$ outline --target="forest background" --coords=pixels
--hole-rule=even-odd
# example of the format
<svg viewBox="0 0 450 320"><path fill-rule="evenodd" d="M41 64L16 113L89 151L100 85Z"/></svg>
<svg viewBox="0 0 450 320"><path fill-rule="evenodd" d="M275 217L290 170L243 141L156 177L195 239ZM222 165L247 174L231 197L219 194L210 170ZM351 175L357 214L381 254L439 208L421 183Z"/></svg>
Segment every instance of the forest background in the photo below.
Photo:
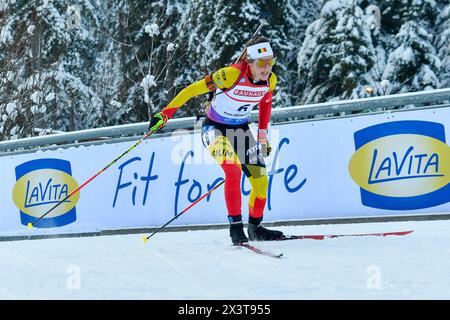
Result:
<svg viewBox="0 0 450 320"><path fill-rule="evenodd" d="M45 130L69 131L147 121L151 115L165 107L181 89L219 68L233 63L264 17L269 22L260 33L270 39L277 58L273 71L277 74L279 81L274 98L274 108L450 87L450 5L448 0L286 0L282 1L266 0L225 1L219 0L71 0L0 0L0 141L43 134ZM174 117L203 116L204 97L195 97L179 109Z"/></svg>

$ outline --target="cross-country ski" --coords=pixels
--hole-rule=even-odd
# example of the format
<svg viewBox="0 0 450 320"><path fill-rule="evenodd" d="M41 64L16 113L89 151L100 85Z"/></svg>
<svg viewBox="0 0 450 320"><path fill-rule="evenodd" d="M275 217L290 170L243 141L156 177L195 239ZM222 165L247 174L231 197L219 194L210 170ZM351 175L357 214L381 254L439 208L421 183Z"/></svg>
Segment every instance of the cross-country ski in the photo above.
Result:
<svg viewBox="0 0 450 320"><path fill-rule="evenodd" d="M374 237L397 236L401 236L410 234L414 231L412 230L406 231L400 231L386 232L368 233L364 233L342 234L329 234L307 235L287 235L275 240L279 241L294 240L310 239L319 240L323 240L329 238L352 237Z"/></svg>

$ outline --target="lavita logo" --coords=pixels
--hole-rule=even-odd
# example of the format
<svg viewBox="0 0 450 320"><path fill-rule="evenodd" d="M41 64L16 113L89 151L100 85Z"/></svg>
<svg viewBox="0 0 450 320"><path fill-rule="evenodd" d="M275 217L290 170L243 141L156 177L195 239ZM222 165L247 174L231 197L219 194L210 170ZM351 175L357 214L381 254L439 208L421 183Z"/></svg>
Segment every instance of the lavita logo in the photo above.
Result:
<svg viewBox="0 0 450 320"><path fill-rule="evenodd" d="M71 166L69 161L57 159L37 159L22 164L16 167L16 183L13 189L13 200L20 212L21 222L24 226L32 223L57 204L64 199L74 190L79 186L71 174ZM70 224L76 220L76 210L75 206L79 199L79 193L76 193L53 210L34 226L40 228L56 227Z"/></svg>
<svg viewBox="0 0 450 320"><path fill-rule="evenodd" d="M375 208L394 210L404 210L419 209L436 206L450 201L450 148L446 143L444 126L438 123L423 121L396 121L376 125L357 131L354 136L356 150L349 163L349 173L356 184L360 186L362 203L367 206Z"/></svg>

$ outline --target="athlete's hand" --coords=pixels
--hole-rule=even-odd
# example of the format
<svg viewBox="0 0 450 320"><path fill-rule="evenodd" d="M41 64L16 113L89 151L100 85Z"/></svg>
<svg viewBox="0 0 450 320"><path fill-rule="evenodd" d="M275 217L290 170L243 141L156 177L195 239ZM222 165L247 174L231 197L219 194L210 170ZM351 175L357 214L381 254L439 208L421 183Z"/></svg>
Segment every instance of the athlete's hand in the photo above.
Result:
<svg viewBox="0 0 450 320"><path fill-rule="evenodd" d="M168 116L162 111L152 115L154 116L150 119L149 126L149 131L154 132L155 132L163 127L164 127L168 120Z"/></svg>
<svg viewBox="0 0 450 320"><path fill-rule="evenodd" d="M267 134L268 130L266 129L259 129L258 132L258 142L260 146L260 150L263 157L266 157L270 155L272 149L269 143L267 138Z"/></svg>

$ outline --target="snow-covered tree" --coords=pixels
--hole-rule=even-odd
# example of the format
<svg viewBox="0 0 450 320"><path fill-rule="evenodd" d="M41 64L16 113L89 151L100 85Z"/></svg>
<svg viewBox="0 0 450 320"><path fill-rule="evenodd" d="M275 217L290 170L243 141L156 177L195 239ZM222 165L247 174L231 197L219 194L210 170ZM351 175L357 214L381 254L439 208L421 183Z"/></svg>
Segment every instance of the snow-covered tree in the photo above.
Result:
<svg viewBox="0 0 450 320"><path fill-rule="evenodd" d="M298 55L299 72L298 76L304 81L303 88L304 93L300 101L306 103L322 102L332 99L347 99L360 97L368 95L363 88L372 81L368 77L368 72L374 64L374 51L368 26L364 21L362 9L351 0L333 0L326 3L322 9L320 18L309 26L303 45Z"/></svg>
<svg viewBox="0 0 450 320"><path fill-rule="evenodd" d="M220 68L234 63L244 47L244 43L249 40L259 24L259 6L249 1L201 0L191 4L189 14L189 33L186 39L185 46L186 55L183 60L187 63L181 69L176 82L179 86L177 92L185 86L204 77ZM197 97L188 102L176 115L204 115L203 106L206 97ZM263 28L263 33L267 31Z"/></svg>
<svg viewBox="0 0 450 320"><path fill-rule="evenodd" d="M43 49L47 50L51 47L41 48L40 43L40 37L46 24L41 20L40 12L46 8L35 3L8 1L1 6L0 19L0 65L0 77L1 81L0 88L0 131L2 139L13 139L32 135L37 119L42 118L46 115L47 108L54 98L51 86L52 72L46 72L42 67L44 57L41 53Z"/></svg>
<svg viewBox="0 0 450 320"><path fill-rule="evenodd" d="M61 13L61 29L67 32L68 41L61 53L52 55L54 59L58 59L58 63L54 66L56 85L56 103L57 107L54 114L56 118L52 126L64 130L70 131L102 126L101 115L104 104L92 86L92 72L94 68L100 40L97 36L97 30L101 28L100 21L97 16L100 8L93 2L81 1L73 5L68 5L62 0L58 7Z"/></svg>
<svg viewBox="0 0 450 320"><path fill-rule="evenodd" d="M398 33L405 19L406 13L410 0L381 0L379 4L381 8L382 16L382 20L383 30L388 34L394 35Z"/></svg>
<svg viewBox="0 0 450 320"><path fill-rule="evenodd" d="M408 0L401 12L404 19L399 31L392 40L392 48L389 55L387 64L383 74L383 78L389 81L391 85L390 89L387 93L407 92L431 89L439 87L438 73L441 63L434 46L434 30L432 27L437 14L436 9L436 2L433 0Z"/></svg>
<svg viewBox="0 0 450 320"><path fill-rule="evenodd" d="M259 34L270 38L277 60L274 70L280 82L273 101L275 107L306 103L368 96L367 86L376 89L370 94L387 94L450 86L449 51L450 10L448 0L245 0L241 1L211 0L104 0L34 0L30 1L0 0L0 140L37 135L37 129L75 130L134 122L147 121L152 114L164 108L181 89L209 73L234 62L264 17L269 21ZM204 97L192 99L175 116L203 115Z"/></svg>
<svg viewBox="0 0 450 320"><path fill-rule="evenodd" d="M447 4L438 16L436 24L438 32L436 38L436 48L438 51L438 56L441 60L442 64L441 65L440 77L441 83L442 88L450 88L450 4Z"/></svg>
<svg viewBox="0 0 450 320"><path fill-rule="evenodd" d="M169 102L174 90L174 80L177 76L177 70L182 61L182 56L186 54L181 52L183 39L186 32L186 20L187 12L183 1L160 0L149 3L145 1L139 1L121 2L115 9L116 20L109 21L115 25L109 27L112 38L119 42L114 46L120 48L121 83L117 89L117 95L114 99L116 105L120 105L127 112L121 115L120 122L132 122L148 120L151 114L160 110Z"/></svg>
<svg viewBox="0 0 450 320"><path fill-rule="evenodd" d="M371 79L367 88L369 90L370 95L384 95L386 88L385 86L387 82L383 79L383 75L387 60L389 46L392 36L385 31L384 27L386 17L381 14L381 8L377 5L371 4L373 3L366 0L364 10L365 15L364 19L370 30L371 37L374 48L374 64L370 72L369 78Z"/></svg>
<svg viewBox="0 0 450 320"><path fill-rule="evenodd" d="M84 81L86 76L75 70L82 70L88 65L92 55L81 47L93 49L91 29L85 27L93 21L88 17L80 19L78 8L82 8L92 13L93 7L89 0L74 1L70 7L64 0L50 0L48 1L10 1L8 6L2 9L9 11L2 18L1 22L2 34L0 50L0 55L9 58L2 60L7 65L1 70L9 70L10 75L4 78L0 96L3 100L0 104L0 112L15 110L1 114L3 121L2 129L3 139L29 136L34 134L34 128L75 129L80 128L74 124L77 120L77 116L86 117L95 114L96 104L89 113L88 106L95 94L89 91ZM61 121L68 118L72 125L62 125Z"/></svg>
<svg viewBox="0 0 450 320"><path fill-rule="evenodd" d="M319 11L317 2L302 0L275 1L271 0L245 1L237 2L205 0L196 2L191 8L190 21L192 27L186 50L190 53L187 61L192 61L189 66L180 72L179 82L186 85L203 77L207 74L232 63L236 60L244 48L244 44L249 40L260 24L263 17L269 23L263 27L259 35L267 37L271 42L277 58L277 63L273 70L277 74L279 82L274 99L274 106L291 106L297 94L295 73L297 69L296 55L304 36L307 25L318 17ZM203 114L202 99L194 99L187 105L186 110L194 110L194 114ZM213 21L205 24L204 21Z"/></svg>
<svg viewBox="0 0 450 320"><path fill-rule="evenodd" d="M279 52L277 55L279 62L275 70L278 76L280 83L275 97L280 97L274 102L275 107L285 107L294 105L298 99L299 93L298 89L301 85L297 75L298 71L297 56L304 40L307 27L315 20L319 18L320 10L319 1L297 0L288 0L280 2L281 12L280 19L277 26L283 30L284 36L282 42L279 46Z"/></svg>

